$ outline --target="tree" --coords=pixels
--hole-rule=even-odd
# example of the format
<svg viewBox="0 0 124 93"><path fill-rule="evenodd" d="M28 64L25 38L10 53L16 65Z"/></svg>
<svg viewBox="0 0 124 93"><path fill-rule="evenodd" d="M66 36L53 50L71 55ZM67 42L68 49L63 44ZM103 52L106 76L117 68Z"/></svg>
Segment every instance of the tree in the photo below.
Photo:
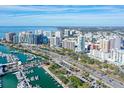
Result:
<svg viewBox="0 0 124 93"><path fill-rule="evenodd" d="M86 83L83 83L81 87L84 88L90 88L90 85L89 84L85 82Z"/></svg>
<svg viewBox="0 0 124 93"><path fill-rule="evenodd" d="M66 84L70 81L63 75L60 75L59 77L61 81L65 84Z"/></svg>
<svg viewBox="0 0 124 93"><path fill-rule="evenodd" d="M103 64L103 68L108 68L109 67L108 64Z"/></svg>
<svg viewBox="0 0 124 93"><path fill-rule="evenodd" d="M75 76L70 76L69 78L70 82L70 86L75 88L79 88L77 87L82 86L82 83L80 79Z"/></svg>
<svg viewBox="0 0 124 93"><path fill-rule="evenodd" d="M89 73L87 72L86 72L83 74L87 77L89 77Z"/></svg>

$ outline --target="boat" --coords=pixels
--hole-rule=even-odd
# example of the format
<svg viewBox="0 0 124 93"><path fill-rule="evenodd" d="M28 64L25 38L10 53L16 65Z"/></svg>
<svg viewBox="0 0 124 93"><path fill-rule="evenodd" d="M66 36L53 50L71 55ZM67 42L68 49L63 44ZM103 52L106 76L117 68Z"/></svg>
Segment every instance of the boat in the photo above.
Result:
<svg viewBox="0 0 124 93"><path fill-rule="evenodd" d="M10 51L10 53L17 54L20 52L18 51Z"/></svg>
<svg viewBox="0 0 124 93"><path fill-rule="evenodd" d="M2 88L2 80L0 80L0 88Z"/></svg>
<svg viewBox="0 0 124 93"><path fill-rule="evenodd" d="M30 79L30 81L34 81L34 77L32 76Z"/></svg>
<svg viewBox="0 0 124 93"><path fill-rule="evenodd" d="M26 88L26 83L24 81L20 81L22 82L18 83L17 88Z"/></svg>
<svg viewBox="0 0 124 93"><path fill-rule="evenodd" d="M35 76L35 80L39 80L39 77L37 76Z"/></svg>
<svg viewBox="0 0 124 93"><path fill-rule="evenodd" d="M34 59L34 57L30 57L26 60L29 61L35 60Z"/></svg>
<svg viewBox="0 0 124 93"><path fill-rule="evenodd" d="M60 85L57 86L60 87Z"/></svg>
<svg viewBox="0 0 124 93"><path fill-rule="evenodd" d="M44 72L47 74L48 74L48 72Z"/></svg>

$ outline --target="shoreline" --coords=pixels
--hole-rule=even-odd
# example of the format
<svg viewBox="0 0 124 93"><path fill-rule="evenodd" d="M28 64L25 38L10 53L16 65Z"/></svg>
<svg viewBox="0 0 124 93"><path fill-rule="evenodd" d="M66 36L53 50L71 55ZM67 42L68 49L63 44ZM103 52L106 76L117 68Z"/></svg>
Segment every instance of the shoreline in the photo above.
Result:
<svg viewBox="0 0 124 93"><path fill-rule="evenodd" d="M47 67L47 66L42 65L44 66L39 66L42 68L54 78L63 88L67 88L67 86L56 76L50 71L49 70ZM5 43L0 42L0 45L6 46L17 49L17 50L21 50L24 51L18 47L19 48L15 47L12 47L9 45ZM31 54L32 54L32 53L31 52Z"/></svg>
<svg viewBox="0 0 124 93"><path fill-rule="evenodd" d="M58 77L49 70L47 66L43 65L40 67L42 68L49 74L61 85L62 85L63 88L68 88Z"/></svg>

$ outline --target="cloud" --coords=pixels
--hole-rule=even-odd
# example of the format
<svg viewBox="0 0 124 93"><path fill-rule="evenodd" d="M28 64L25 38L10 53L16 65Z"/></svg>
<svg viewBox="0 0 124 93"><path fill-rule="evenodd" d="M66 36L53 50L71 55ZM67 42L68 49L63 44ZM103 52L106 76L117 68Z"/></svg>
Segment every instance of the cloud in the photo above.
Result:
<svg viewBox="0 0 124 93"><path fill-rule="evenodd" d="M107 24L107 22L111 24L117 23L118 24L124 24L124 22L121 20L124 20L124 6L100 6L88 5L90 6L84 5L85 6L77 5L72 5L74 6L68 5L69 6L64 5L58 6L60 5L39 5L37 6L23 5L21 6L0 6L0 20L1 20L0 24L1 26L3 22L4 25L8 24L13 25L17 23L19 24L17 25L24 24L43 24L47 25L48 23L49 25L56 24L72 24L72 25L76 24L80 25L85 24L83 25L90 24Z"/></svg>
<svg viewBox="0 0 124 93"><path fill-rule="evenodd" d="M74 14L72 13L87 14L109 14L113 13L113 14L115 13L120 14L124 12L124 6L82 6L76 5L72 6L68 5L68 6L63 5L59 6L57 5L53 6L55 5L50 5L49 7L49 5L33 6L28 6L22 5L24 6L0 6L0 14L4 13L2 14L15 15L20 15L18 16L25 15L33 15L48 14L72 14L70 13Z"/></svg>

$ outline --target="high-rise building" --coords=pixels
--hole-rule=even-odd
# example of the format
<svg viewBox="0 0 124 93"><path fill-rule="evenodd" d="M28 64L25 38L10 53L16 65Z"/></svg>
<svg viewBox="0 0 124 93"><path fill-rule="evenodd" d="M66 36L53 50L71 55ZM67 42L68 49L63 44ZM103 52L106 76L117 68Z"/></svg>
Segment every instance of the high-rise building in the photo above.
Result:
<svg viewBox="0 0 124 93"><path fill-rule="evenodd" d="M42 43L43 44L48 44L49 42L49 40L47 36L43 36Z"/></svg>
<svg viewBox="0 0 124 93"><path fill-rule="evenodd" d="M42 34L37 34L39 35L35 35L35 40L34 38L35 44L39 44L37 45L42 44L42 40L43 36Z"/></svg>
<svg viewBox="0 0 124 93"><path fill-rule="evenodd" d="M113 38L104 39L100 40L100 47L103 52L110 52L111 49L120 49L121 45L121 38L117 37L111 37Z"/></svg>
<svg viewBox="0 0 124 93"><path fill-rule="evenodd" d="M19 39L18 35L14 35L13 38L13 44L18 44L19 43Z"/></svg>
<svg viewBox="0 0 124 93"><path fill-rule="evenodd" d="M60 38L58 37L51 37L50 40L50 47L60 47L61 43L60 45Z"/></svg>
<svg viewBox="0 0 124 93"><path fill-rule="evenodd" d="M52 32L48 31L43 31L43 35L49 38L52 37Z"/></svg>
<svg viewBox="0 0 124 93"><path fill-rule="evenodd" d="M38 35L42 35L43 34L43 30L35 30L35 34Z"/></svg>
<svg viewBox="0 0 124 93"><path fill-rule="evenodd" d="M124 51L123 50L113 49L110 51L110 58L113 63L120 65L124 65Z"/></svg>
<svg viewBox="0 0 124 93"><path fill-rule="evenodd" d="M37 42L34 44L48 44L49 40L48 40L47 36L41 35L35 35L36 37L35 41Z"/></svg>
<svg viewBox="0 0 124 93"><path fill-rule="evenodd" d="M19 43L26 43L26 32L20 32L19 35Z"/></svg>
<svg viewBox="0 0 124 93"><path fill-rule="evenodd" d="M121 38L116 36L117 37L114 37L110 38L110 49L120 49L121 45Z"/></svg>
<svg viewBox="0 0 124 93"><path fill-rule="evenodd" d="M69 32L70 36L74 36L75 35L77 31L75 30L70 30L70 34Z"/></svg>
<svg viewBox="0 0 124 93"><path fill-rule="evenodd" d="M75 51L76 45L76 40L72 38L65 38L62 42L62 47L65 48Z"/></svg>
<svg viewBox="0 0 124 93"><path fill-rule="evenodd" d="M84 38L82 34L80 34L77 38L77 45L76 52L84 52L85 50L85 42Z"/></svg>
<svg viewBox="0 0 124 93"><path fill-rule="evenodd" d="M70 30L69 29L65 29L64 32L64 37L66 37L70 36Z"/></svg>
<svg viewBox="0 0 124 93"><path fill-rule="evenodd" d="M101 39L103 40L100 40L100 48L102 52L109 52L110 50L110 44L109 40L105 39Z"/></svg>
<svg viewBox="0 0 124 93"><path fill-rule="evenodd" d="M20 32L19 35L19 43L28 44L39 44L37 45L42 44L48 44L48 40L49 41L46 35L45 37L43 34L35 34L31 32Z"/></svg>
<svg viewBox="0 0 124 93"><path fill-rule="evenodd" d="M7 42L13 42L13 36L17 34L15 33L9 33L11 32L7 33L6 32L5 37Z"/></svg>
<svg viewBox="0 0 124 93"><path fill-rule="evenodd" d="M61 31L56 31L55 33L55 37L58 37L62 39L63 37L63 32Z"/></svg>
<svg viewBox="0 0 124 93"><path fill-rule="evenodd" d="M63 32L61 31L56 31L55 33L55 37L61 38L60 39L60 46L62 46L62 40L64 36Z"/></svg>
<svg viewBox="0 0 124 93"><path fill-rule="evenodd" d="M28 33L26 37L27 43L30 44L36 44L37 40L36 39L36 35L35 35L32 33Z"/></svg>
<svg viewBox="0 0 124 93"><path fill-rule="evenodd" d="M23 43L32 44L36 44L37 40L36 42L36 35L35 35L31 32L20 32L19 35L19 43Z"/></svg>

